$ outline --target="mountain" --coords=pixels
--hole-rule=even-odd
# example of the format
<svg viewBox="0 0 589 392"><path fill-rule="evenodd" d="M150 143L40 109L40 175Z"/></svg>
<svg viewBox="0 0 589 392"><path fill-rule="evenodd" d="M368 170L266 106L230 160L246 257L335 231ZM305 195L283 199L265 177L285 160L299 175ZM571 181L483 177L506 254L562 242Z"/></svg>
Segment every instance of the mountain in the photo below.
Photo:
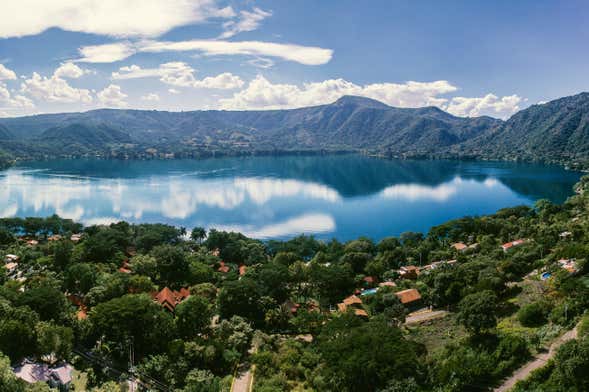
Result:
<svg viewBox="0 0 589 392"><path fill-rule="evenodd" d="M345 96L330 104L286 110L242 111L221 111L217 110L180 112L104 109L78 113L64 113L0 119L0 148L20 157L75 155L95 153L111 156L137 157L172 153L176 156L194 157L224 154L244 154L311 151L364 151L389 156L544 160L559 162L589 159L589 92L526 108L505 121L483 116L474 118L456 117L435 107L413 108L396 108L375 100L357 96Z"/></svg>
<svg viewBox="0 0 589 392"><path fill-rule="evenodd" d="M8 140L13 138L14 137L7 127L1 124L0 125L0 141L4 140Z"/></svg>
<svg viewBox="0 0 589 392"><path fill-rule="evenodd" d="M366 150L399 153L411 151L422 153L431 153L441 148L463 142L499 125L501 121L489 117L471 118L456 117L433 107L415 109L409 108L394 108L375 100L360 97L344 96L332 104L288 110L244 111L205 111L177 112L103 109L80 113L54 114L5 119L0 122L20 141L37 142L45 140L68 142L70 136L77 140L83 135L86 140L89 128L100 131L100 127L122 130L132 142L147 147L151 146L168 147L172 144L186 148L192 146L269 151L312 150ZM120 140L100 137L90 142L94 148L102 141L107 145ZM73 132L80 127L85 127L86 131ZM66 128L75 125L74 129Z"/></svg>
<svg viewBox="0 0 589 392"><path fill-rule="evenodd" d="M589 93L582 93L577 95L561 98L547 103L534 105L515 114L502 125L470 140L460 147L463 151L485 156L493 156L503 158L533 159L539 157L545 157L554 160L569 160L589 158Z"/></svg>
<svg viewBox="0 0 589 392"><path fill-rule="evenodd" d="M91 125L75 123L73 124L51 128L45 131L38 137L39 141L49 144L61 144L66 148L72 146L78 146L88 148L101 148L109 145L127 143L133 142L128 134L118 130L109 127L105 125Z"/></svg>

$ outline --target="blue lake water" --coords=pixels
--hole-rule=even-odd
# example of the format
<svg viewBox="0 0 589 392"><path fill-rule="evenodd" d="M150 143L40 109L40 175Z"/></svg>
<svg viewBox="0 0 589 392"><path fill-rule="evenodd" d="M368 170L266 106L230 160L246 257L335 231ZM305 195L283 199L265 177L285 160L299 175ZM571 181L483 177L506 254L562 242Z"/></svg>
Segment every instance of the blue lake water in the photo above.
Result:
<svg viewBox="0 0 589 392"><path fill-rule="evenodd" d="M303 156L228 158L199 160L141 161L68 160L44 162L28 162L0 173L0 216L46 216L54 213L88 224L106 223L122 220L137 222L161 222L189 228L197 226L239 231L256 238L285 238L304 233L327 239L334 237L344 241L365 235L376 240L407 231L427 231L430 227L458 217L491 213L503 207L532 203L542 197L560 203L572 194L572 187L582 174L553 166L490 162L427 161L387 160L355 155Z"/></svg>

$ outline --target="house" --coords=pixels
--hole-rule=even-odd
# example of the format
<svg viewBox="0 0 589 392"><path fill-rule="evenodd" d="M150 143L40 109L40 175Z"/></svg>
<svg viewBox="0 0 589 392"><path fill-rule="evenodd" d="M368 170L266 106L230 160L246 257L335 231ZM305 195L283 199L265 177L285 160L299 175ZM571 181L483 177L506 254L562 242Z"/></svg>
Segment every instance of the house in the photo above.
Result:
<svg viewBox="0 0 589 392"><path fill-rule="evenodd" d="M579 269L577 263L575 259L560 259L559 261L558 259L558 264L564 269L568 271L568 272L572 274L577 273Z"/></svg>
<svg viewBox="0 0 589 392"><path fill-rule="evenodd" d="M70 240L73 242L77 242L76 243L80 241L82 237L82 234L80 233L75 233L77 234L73 234L70 236Z"/></svg>
<svg viewBox="0 0 589 392"><path fill-rule="evenodd" d="M156 293L152 293L152 296L156 302L157 302L167 310L171 312L174 312L176 306L180 303L185 299L190 296L190 292L187 288L183 288L178 291L169 289L168 287L164 287L162 290Z"/></svg>
<svg viewBox="0 0 589 392"><path fill-rule="evenodd" d="M395 287L397 286L396 283L390 281L387 281L379 283L379 287Z"/></svg>
<svg viewBox="0 0 589 392"><path fill-rule="evenodd" d="M419 273L419 268L415 266L411 265L407 266L403 266L397 271L402 279L416 279Z"/></svg>
<svg viewBox="0 0 589 392"><path fill-rule="evenodd" d="M12 254L7 254L4 259L5 263L13 262L17 263L20 259L20 257L16 255Z"/></svg>
<svg viewBox="0 0 589 392"><path fill-rule="evenodd" d="M239 266L239 275L241 276L245 275L247 271L247 267L243 264Z"/></svg>
<svg viewBox="0 0 589 392"><path fill-rule="evenodd" d="M225 273L229 272L230 269L229 266L226 265L224 261L221 261L217 270L218 272Z"/></svg>
<svg viewBox="0 0 589 392"><path fill-rule="evenodd" d="M559 234L560 239L566 239L572 237L573 233L569 231L565 231Z"/></svg>
<svg viewBox="0 0 589 392"><path fill-rule="evenodd" d="M355 295L345 298L341 303L337 304L338 310L343 313L347 312L349 309L353 310L354 314L361 317L368 317L368 313L366 311L363 307L363 303L361 299Z"/></svg>
<svg viewBox="0 0 589 392"><path fill-rule="evenodd" d="M456 243L452 244L451 243L451 247L458 251L464 251L468 248L467 245L461 242Z"/></svg>
<svg viewBox="0 0 589 392"><path fill-rule="evenodd" d="M414 310L420 308L422 304L422 297L417 289L408 289L404 290L394 293L399 299L401 303L411 310Z"/></svg>
<svg viewBox="0 0 589 392"><path fill-rule="evenodd" d="M370 287L374 286L375 282L376 282L376 278L371 276L367 276L363 278L363 283L364 281L365 285Z"/></svg>
<svg viewBox="0 0 589 392"><path fill-rule="evenodd" d="M69 363L63 363L52 366L42 363L37 363L29 360L25 360L13 369L16 376L26 382L31 384L39 382L46 382L50 387L58 389L61 392L65 392L69 391L72 379L72 372L74 369Z"/></svg>
<svg viewBox="0 0 589 392"><path fill-rule="evenodd" d="M34 247L34 246L38 245L39 242L38 241L34 239L29 239L31 240L27 240L26 244L30 247Z"/></svg>
<svg viewBox="0 0 589 392"><path fill-rule="evenodd" d="M124 260L121 266L118 270L118 272L129 274L132 272L129 265L128 260Z"/></svg>
<svg viewBox="0 0 589 392"><path fill-rule="evenodd" d="M506 252L512 248L523 244L527 241L524 239L519 239L514 241L506 243L502 245L501 246L504 252Z"/></svg>
<svg viewBox="0 0 589 392"><path fill-rule="evenodd" d="M7 272L7 275L11 278L16 278L18 274L18 269L17 271L18 265L18 263L14 262L10 262L5 264L5 268Z"/></svg>
<svg viewBox="0 0 589 392"><path fill-rule="evenodd" d="M47 241L51 241L50 242L54 241L58 241L62 239L62 236L58 234L56 234L49 236L47 239Z"/></svg>

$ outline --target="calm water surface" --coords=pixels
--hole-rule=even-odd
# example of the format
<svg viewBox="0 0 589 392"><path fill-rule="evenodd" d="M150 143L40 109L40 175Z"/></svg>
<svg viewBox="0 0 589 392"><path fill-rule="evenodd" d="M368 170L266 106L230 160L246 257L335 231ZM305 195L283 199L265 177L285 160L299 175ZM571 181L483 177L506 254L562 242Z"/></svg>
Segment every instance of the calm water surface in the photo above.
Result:
<svg viewBox="0 0 589 392"><path fill-rule="evenodd" d="M30 162L0 173L0 216L46 216L54 213L89 224L106 223L122 220L137 222L162 222L189 228L196 226L239 231L256 238L285 238L302 233L313 234L321 238L351 239L364 235L376 240L406 231L427 231L430 227L461 216L487 214L504 207L531 203L540 198L547 198L555 202L563 202L572 192L572 186L582 174L551 166L489 162L425 161L392 161L353 155L345 156L226 158L204 160L146 161L119 161L75 160L44 162Z"/></svg>

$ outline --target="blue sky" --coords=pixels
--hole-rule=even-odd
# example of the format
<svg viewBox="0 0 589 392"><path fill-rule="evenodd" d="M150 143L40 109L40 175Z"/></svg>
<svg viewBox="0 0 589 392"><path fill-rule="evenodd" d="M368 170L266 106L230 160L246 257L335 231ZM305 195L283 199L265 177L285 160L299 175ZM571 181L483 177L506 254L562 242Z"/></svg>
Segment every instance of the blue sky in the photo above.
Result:
<svg viewBox="0 0 589 392"><path fill-rule="evenodd" d="M504 118L529 105L589 90L589 2L581 0L559 1L410 1L303 1L143 0L51 0L17 0L0 17L0 116L10 116L49 112L64 112L110 107L181 110L208 109L260 109L289 108L328 103L347 93L378 99L393 106L414 107L434 105L460 116L489 115Z"/></svg>

